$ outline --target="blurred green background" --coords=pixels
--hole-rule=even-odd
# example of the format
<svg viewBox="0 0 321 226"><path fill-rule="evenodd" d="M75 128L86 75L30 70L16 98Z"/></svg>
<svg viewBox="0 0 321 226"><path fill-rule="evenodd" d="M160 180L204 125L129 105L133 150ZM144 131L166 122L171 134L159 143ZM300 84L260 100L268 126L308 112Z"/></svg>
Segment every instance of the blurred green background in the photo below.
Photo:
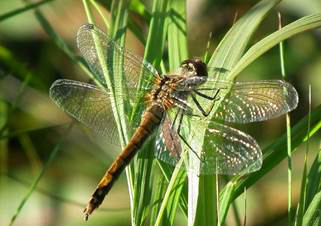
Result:
<svg viewBox="0 0 321 226"><path fill-rule="evenodd" d="M53 151L56 144L65 136L62 147L41 180L37 188L28 201L16 221L15 225L130 225L129 199L125 174L122 175L100 208L88 223L82 220L82 211L100 178L119 151L119 147L111 146L82 126L77 123L66 136L66 128L71 119L57 108L48 97L48 90L53 81L59 78L66 78L84 81L89 80L84 74L47 36L35 18L32 10L0 21L0 126L2 137L0 141L0 225L8 225L18 206ZM312 108L321 105L321 29L300 34L285 41L285 65L288 79L295 87L299 94L299 106L291 115L293 124L308 113L308 85L312 84ZM213 51L221 39L232 25L236 14L240 16L256 3L256 1L233 1L187 0L188 43L190 57L204 56L211 31L210 51ZM253 225L284 225L287 219L287 162L284 161L247 192L247 225ZM40 10L63 39L79 54L76 48L75 36L79 27L87 22L82 2L77 0L56 0L43 5ZM252 40L255 43L278 28L277 11L281 12L284 25L306 15L321 12L321 1L317 0L299 1L285 0L265 18ZM238 79L245 80L281 79L279 56L279 48L275 47L256 61L241 74ZM262 148L268 145L285 131L284 116L270 121L242 126L243 130L255 137ZM298 200L303 164L304 151L306 147L302 144L293 156L293 199L295 204ZM25 2L18 0L0 1L0 15L25 6ZM126 46L138 55L143 55L144 47L129 30L127 37ZM320 133L310 141L310 160L320 149ZM134 16L144 31L148 29L140 16ZM183 216L177 215L177 226L186 222ZM148 11L151 11L151 2L143 1ZM227 225L234 225L233 218L227 218ZM241 197L238 205L244 205Z"/></svg>

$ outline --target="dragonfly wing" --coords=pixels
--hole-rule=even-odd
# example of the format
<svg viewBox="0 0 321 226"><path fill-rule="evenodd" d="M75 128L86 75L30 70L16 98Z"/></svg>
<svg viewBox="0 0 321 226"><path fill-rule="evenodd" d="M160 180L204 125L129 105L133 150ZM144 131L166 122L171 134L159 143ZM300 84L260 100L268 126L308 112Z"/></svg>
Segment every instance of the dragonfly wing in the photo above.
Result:
<svg viewBox="0 0 321 226"><path fill-rule="evenodd" d="M115 144L119 144L118 132L116 124L114 120L109 93L103 91L97 87L93 85L76 81L70 80L62 79L60 80L56 80L52 85L50 89L50 96L53 101L63 110L82 123L93 130L99 135L107 137L109 141Z"/></svg>
<svg viewBox="0 0 321 226"><path fill-rule="evenodd" d="M214 115L215 118L228 122L237 123L246 123L259 121L263 121L269 119L274 118L291 111L297 107L298 101L298 94L294 87L290 84L281 80L266 80L251 82L239 82L231 83L223 81L213 81L209 80L206 85L208 87L213 87L213 90L220 89L218 97L224 97Z"/></svg>
<svg viewBox="0 0 321 226"><path fill-rule="evenodd" d="M147 82L143 83L144 85L143 89L148 89L152 85L150 82L151 78L156 76L158 73L152 65L142 59L119 45L109 36L92 24L87 24L80 27L77 36L77 45L82 55L90 68L100 83L106 87L106 82L102 65L99 60L99 54L102 54L102 58L104 59L109 78L110 78L112 82L114 77L124 76L128 88L138 88L139 77L142 73L143 77ZM102 52L97 52L96 45L100 45Z"/></svg>
<svg viewBox="0 0 321 226"><path fill-rule="evenodd" d="M255 140L249 135L243 132L225 125L213 122L208 124L203 121L194 121L197 125L190 124L192 128L198 128L207 127L205 133L197 129L191 129L192 137L192 143L195 142L201 141L202 146L200 147L201 151L196 150L189 152L190 156L190 168L194 171L198 171L203 174L213 174L215 173L229 175L241 175L253 172L259 170L262 164L262 154L259 146Z"/></svg>
<svg viewBox="0 0 321 226"><path fill-rule="evenodd" d="M155 157L160 160L165 162L173 166L175 166L179 160L181 156L182 151L182 147L180 141L179 136L176 129L172 127L172 121L169 116L168 114L167 114L159 128L157 138L156 140Z"/></svg>
<svg viewBox="0 0 321 226"><path fill-rule="evenodd" d="M155 157L171 165L175 166L182 156L186 159L187 169L191 172L199 174L208 174L241 175L253 172L259 170L262 164L262 154L259 146L255 140L249 135L238 130L225 125L213 122L208 122L201 119L197 121L194 117L184 116L183 122L181 130L185 130L187 145L179 136L177 131L178 121L172 127L172 117L168 114L161 125L156 142L156 150ZM189 151L187 156L183 154L183 150Z"/></svg>

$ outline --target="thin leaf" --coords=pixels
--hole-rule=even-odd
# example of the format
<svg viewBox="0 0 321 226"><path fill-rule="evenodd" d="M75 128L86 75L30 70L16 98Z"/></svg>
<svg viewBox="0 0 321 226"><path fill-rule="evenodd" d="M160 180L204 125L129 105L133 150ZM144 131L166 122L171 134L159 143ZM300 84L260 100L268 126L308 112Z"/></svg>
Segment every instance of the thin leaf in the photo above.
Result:
<svg viewBox="0 0 321 226"><path fill-rule="evenodd" d="M319 226L321 223L321 192L318 192L313 199L306 212L303 218L303 226Z"/></svg>
<svg viewBox="0 0 321 226"><path fill-rule="evenodd" d="M126 29L128 21L128 1L124 0L119 1L113 1L112 6L113 11L112 12L112 24L111 22L112 37L117 40L120 46L124 46L125 42L126 34ZM136 217L135 219L135 214L138 207L135 202L134 197L134 171L132 167L126 167L126 172L129 194L130 198L131 212L131 219L132 225L136 225L138 222ZM124 134L123 140L127 143L129 138L126 130L127 128L126 122L125 105L124 100L120 98L116 98L117 108L119 115L119 119L121 123L121 127ZM123 87L124 79L124 73L122 76L116 77L114 75L114 81L115 87ZM115 62L114 70L118 70L122 71L123 65L123 59L121 59L122 64L116 64L116 61ZM116 65L119 67L117 69Z"/></svg>
<svg viewBox="0 0 321 226"><path fill-rule="evenodd" d="M152 169L154 142L155 142L154 138L148 140L144 145L141 151L137 155L136 160L134 164L135 170L134 199L134 205L137 207L134 211L134 217L136 225L145 225L149 211L149 206L151 202L151 187ZM160 62L163 54L163 50L165 41L166 29L164 29L167 12L167 8L168 0L155 0L153 3L153 9L152 18L150 23L148 36L144 56L144 60L151 63L159 69ZM132 122L139 120L137 117L143 110L141 105L137 104L133 110L131 119L135 119ZM143 73L140 78L140 88L143 84Z"/></svg>
<svg viewBox="0 0 321 226"><path fill-rule="evenodd" d="M8 172L8 139L1 139L0 142L0 175L5 175L6 172ZM9 108L7 104L1 98L0 100L0 136L2 136L7 135L9 131L8 130L7 128ZM3 190L3 195L7 192L9 187L6 179L4 176L0 176L0 184L2 188L8 188Z"/></svg>
<svg viewBox="0 0 321 226"><path fill-rule="evenodd" d="M168 18L167 22L168 26L167 28L168 30L167 35L168 33L168 47L169 67L170 71L173 71L179 67L182 61L188 58L187 41L186 15L186 0L177 0L175 1L171 1L168 13Z"/></svg>
<svg viewBox="0 0 321 226"><path fill-rule="evenodd" d="M243 192L245 187L248 188L254 184L284 159L285 159L287 155L285 151L287 144L287 137L285 133L275 142L263 150L264 153L263 158L263 164L261 170L246 176L242 177L237 176L232 179L232 182L235 183L235 188L231 191L231 202L236 199ZM306 131L308 124L308 117L305 117L298 123L292 128L292 152L296 150L296 146L297 147L306 141ZM311 113L311 128L310 137L317 133L317 132L321 127L321 121L320 117L321 113L321 104ZM231 203L229 203L220 209L221 214L227 214L228 208ZM224 188L220 195L220 199L222 199L222 194L227 195L226 192L227 188Z"/></svg>
<svg viewBox="0 0 321 226"><path fill-rule="evenodd" d="M15 213L11 219L9 226L10 224L10 226L14 224L16 222L15 221L25 205L28 200L32 194L35 190L38 184L47 170L48 170L52 163L55 159L60 149L62 143L72 127L72 124L70 124L70 125L67 129L64 136L62 136L62 139L56 144L54 148L51 152L49 158L45 164L43 168L37 177L32 184L28 192L27 192L17 208Z"/></svg>
<svg viewBox="0 0 321 226"><path fill-rule="evenodd" d="M219 68L223 68L230 71L239 60L243 54L247 45L248 45L250 39L257 28L269 11L276 5L281 1L279 0L263 0L258 3L254 6L244 15L236 22L224 37L217 48L214 52L208 64L210 67Z"/></svg>
<svg viewBox="0 0 321 226"><path fill-rule="evenodd" d="M254 6L234 24L227 34L225 36L213 54L208 64L209 67L223 69L228 71L231 70L241 57L253 34L258 26L266 15L274 6L280 2L279 0L263 0ZM217 194L215 183L216 179L216 175L210 176L204 176L202 175L198 178L194 178L194 181L200 180L198 191L191 196L194 201L198 196L198 200L197 202L189 200L191 203L195 203L203 205L203 207L197 207L197 210L202 209L210 215L206 219L202 216L197 217L194 223L196 225L202 225L204 224L217 225L217 215L221 215L221 213L215 214L213 213L217 213L216 206ZM224 213L220 220L222 225L225 220L226 215ZM213 109L212 113L213 115L219 104L219 100L215 108ZM208 203L211 203L212 208L208 210ZM213 75L210 70L210 76L214 76ZM230 76L226 79L232 79ZM190 207L194 209L196 207Z"/></svg>
<svg viewBox="0 0 321 226"><path fill-rule="evenodd" d="M300 197L297 209L297 211L295 219L295 225L302 225L303 218L305 209L307 208L306 198L307 194L307 182L308 184L307 177L308 171L307 167L308 161L309 145L310 141L310 128L311 122L310 124L311 118L311 86L309 86L309 102L308 119L307 138L306 147L304 155L304 167L303 169L300 193Z"/></svg>
<svg viewBox="0 0 321 226"><path fill-rule="evenodd" d="M127 20L128 18L128 5L126 0L121 1L113 2L112 7L112 12L111 29L110 34L113 38L120 46L124 46L125 40ZM122 148L124 148L126 143L128 143L128 135L127 130L124 99L118 98L114 95L111 100L115 121L116 122ZM101 44L98 38L93 33L93 38L99 60L108 89L113 93L114 91L114 87L122 87L124 80L125 75L116 76L109 71L107 67L111 65L106 65L106 61L104 58L104 54L105 49L103 49ZM131 217L132 224L135 224L134 212L136 207L133 203L133 183L132 172L126 167L126 172L130 197L131 209ZM83 0L83 4L84 4L89 23L94 23L94 17L92 13L87 0ZM114 71L122 71L123 65L118 63L120 62L124 63L123 59L117 59L117 54L114 54L115 62L113 66ZM106 27L109 27L109 24L106 24ZM108 21L105 19L103 20L106 22Z"/></svg>
<svg viewBox="0 0 321 226"><path fill-rule="evenodd" d="M172 71L177 68L178 68L181 62L188 57L187 48L186 23L186 0L179 0L177 1L171 1L169 5L168 16L166 23L167 23L167 27L169 64L170 71ZM183 161L180 161L179 165L175 169L172 175L161 205L158 214L155 224L160 225L163 216L165 212L167 213L163 223L168 223L172 225L174 221L177 210L178 203L180 199L186 177L186 173L179 170L183 165ZM185 206L185 199L179 202L181 206ZM159 163L164 167L166 167L163 163ZM168 173L166 176L169 177Z"/></svg>
<svg viewBox="0 0 321 226"><path fill-rule="evenodd" d="M97 85L101 87L101 84L97 83L94 76L93 75L84 61L84 60L78 57L67 44L52 27L49 22L43 15L40 11L36 10L35 11L35 15L40 24L44 30L57 46L77 65L94 81L95 81Z"/></svg>
<svg viewBox="0 0 321 226"><path fill-rule="evenodd" d="M321 152L320 150L317 154L315 159L310 169L307 180L307 185L306 204L307 206L310 205L313 199L317 193L321 191ZM305 213L307 209L306 207L305 211Z"/></svg>
<svg viewBox="0 0 321 226"><path fill-rule="evenodd" d="M287 140L287 152L288 158L287 156L288 162L288 224L292 226L292 210L291 212L292 206L292 160L291 149L292 151L291 144L291 130L290 115L288 112L286 115L286 120ZM280 63L281 73L284 80L286 78L286 74L284 60L284 51L283 42L280 42L279 45L280 59ZM278 13L279 25L279 29L283 28L282 27L281 15L282 14Z"/></svg>
<svg viewBox="0 0 321 226"><path fill-rule="evenodd" d="M42 5L46 4L54 0L44 0L36 3L34 3L28 4L27 6L20 8L14 10L4 14L0 15L0 22L7 19L15 16L28 11L39 7Z"/></svg>
<svg viewBox="0 0 321 226"><path fill-rule="evenodd" d="M306 16L287 25L263 39L251 47L242 57L233 68L229 74L229 78L233 79L243 70L250 64L254 61L264 53L282 41L293 36L302 32L321 27L321 13L317 13L312 15Z"/></svg>

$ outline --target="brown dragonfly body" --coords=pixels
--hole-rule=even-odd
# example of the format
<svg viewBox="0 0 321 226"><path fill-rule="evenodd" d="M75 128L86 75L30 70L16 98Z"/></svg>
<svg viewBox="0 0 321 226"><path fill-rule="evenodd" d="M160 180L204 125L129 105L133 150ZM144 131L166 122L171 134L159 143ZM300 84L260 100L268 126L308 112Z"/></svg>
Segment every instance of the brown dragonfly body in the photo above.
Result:
<svg viewBox="0 0 321 226"><path fill-rule="evenodd" d="M104 198L111 189L113 184L134 156L144 143L146 139L150 136L159 125L162 119L165 110L161 105L155 104L149 107L145 112L139 127L136 130L131 139L127 145L112 164L103 177L99 183L88 205L84 211L86 219L102 202Z"/></svg>
<svg viewBox="0 0 321 226"><path fill-rule="evenodd" d="M176 91L177 85L187 81L187 77L177 76L168 77L167 75L162 77L156 77L153 88L150 93L146 94L145 98L147 106L139 126L134 133L127 145L112 164L99 183L89 203L84 211L86 220L89 216L100 204L101 204L104 198L111 189L113 184L134 156L144 143L147 138L157 129L164 118L166 111L174 106L173 94L182 97L188 93L188 90L203 83L204 79L200 80L200 82L191 84L182 91ZM183 62L181 67L189 67L194 70L192 74L200 77L206 78L207 74L206 70L206 66L201 60L187 60Z"/></svg>
<svg viewBox="0 0 321 226"><path fill-rule="evenodd" d="M126 115L130 114L134 106L142 106L144 110L140 122L126 146L118 156L99 183L85 210L85 220L100 205L116 180L148 138L157 130L155 146L155 155L158 159L174 166L181 158L182 150L188 150L187 157L188 168L199 174L223 174L232 175L250 173L259 170L262 164L262 153L258 144L250 135L218 122L239 123L247 123L267 120L279 116L295 109L298 103L298 96L294 86L282 80L265 80L249 82L232 82L223 79L228 70L215 70L208 72L206 64L198 59L190 59L182 62L176 73L163 75L159 74L152 65L121 47L107 35L92 24L81 26L77 35L77 44L94 77L100 85L100 88L90 84L65 79L55 80L50 89L50 96L54 102L66 112L112 142L119 140L117 136L117 124L114 119L113 102L116 106L115 97L122 98L126 103ZM119 89L113 82L118 78L124 78L124 89ZM104 71L101 62L106 63L109 72ZM98 54L96 46L100 46L105 50ZM145 102L140 102L141 97L142 92L145 98ZM214 77L215 71L219 72L219 77ZM216 110L212 111L213 107L217 102ZM111 82L107 84L108 76ZM121 90L127 90L126 94ZM102 54L103 60L99 58Z"/></svg>

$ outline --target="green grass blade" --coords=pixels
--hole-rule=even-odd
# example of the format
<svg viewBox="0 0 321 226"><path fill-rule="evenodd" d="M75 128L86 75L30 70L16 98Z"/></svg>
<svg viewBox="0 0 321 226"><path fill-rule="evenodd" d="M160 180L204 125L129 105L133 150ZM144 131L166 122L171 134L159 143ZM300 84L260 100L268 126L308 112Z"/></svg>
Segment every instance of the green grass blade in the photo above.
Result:
<svg viewBox="0 0 321 226"><path fill-rule="evenodd" d="M159 208L158 214L154 224L152 225L156 225L158 226L164 224L168 224L173 225L181 192L182 192L183 185L185 181L186 176L185 172L180 169L180 165L175 168L170 181L168 185L165 193L162 199L162 202L160 207ZM165 213L166 211L166 218L163 219ZM180 164L184 163L181 160L179 164Z"/></svg>
<svg viewBox="0 0 321 226"><path fill-rule="evenodd" d="M273 1L267 0L263 0L254 6L234 24L227 34L225 36L213 54L208 64L209 67L214 68L223 68L229 71L231 70L241 57L250 39L260 23L266 15L279 1L277 0ZM195 183L199 183L199 188L195 194L193 194L193 200L197 199L197 202L191 200L192 203L197 203L198 207L196 208L198 213L205 214L206 212L206 216L196 215L195 220L192 218L190 224L201 225L207 224L208 225L216 225L218 221L222 222L226 221L224 213L221 219L217 219L217 216L222 214L217 212L216 206L217 194L215 183L217 175L207 176L200 175L202 176L195 178ZM215 114L215 107L211 113ZM211 204L209 209L208 207L210 202ZM210 76L213 76L210 71ZM192 187L192 184L188 185ZM230 77L226 79L231 79ZM216 106L220 103L218 102Z"/></svg>
<svg viewBox="0 0 321 226"><path fill-rule="evenodd" d="M224 190L223 189L220 193L220 212L219 210L220 215L218 220L219 220L221 226L223 224L226 218L230 205L233 201L233 199L232 195L236 185L234 182L230 181L225 185Z"/></svg>
<svg viewBox="0 0 321 226"><path fill-rule="evenodd" d="M169 5L167 21L166 20L167 27L168 47L169 65L170 71L174 71L177 67L178 68L181 62L188 57L187 47L186 24L186 0L179 0L177 1L171 1ZM186 173L180 171L180 167L183 167L183 161L181 161L175 169L172 175L168 186L165 194L159 194L164 196L162 203L159 210L155 225L160 225L161 222L165 223L173 224L177 210L178 203L180 199L183 186L185 182ZM160 163L163 167L163 169L165 168L164 164ZM184 205L182 200L180 205ZM166 212L166 218L163 218ZM167 170L162 170L165 171L170 172ZM166 176L169 177L168 173Z"/></svg>
<svg viewBox="0 0 321 226"><path fill-rule="evenodd" d="M35 190L38 184L47 170L48 170L60 150L61 145L64 140L66 136L69 132L72 127L72 124L70 124L70 125L67 129L64 136L62 136L62 139L56 144L54 148L51 152L49 157L47 161L39 174L32 184L28 192L27 192L16 210L16 211L11 219L9 226L14 225L15 221L19 215L26 203L32 194Z"/></svg>
<svg viewBox="0 0 321 226"><path fill-rule="evenodd" d="M155 142L155 138L147 140L144 145L141 151L137 155L136 160L134 164L135 170L134 197L134 204L136 208L134 213L135 225L145 225L150 210L149 206L151 202L151 187L153 159L153 151ZM155 0L153 3L153 7L152 18L150 23L144 57L144 60L150 62L159 69L158 65L159 66L162 58L166 35L165 22L167 12L167 8L168 0ZM135 106L132 115L141 115L142 110L142 106L138 106L139 104ZM145 75L141 75L140 81L140 85L142 85L143 77Z"/></svg>
<svg viewBox="0 0 321 226"><path fill-rule="evenodd" d="M297 209L297 211L295 219L295 225L302 225L303 220L304 212L307 207L306 199L307 193L307 185L308 183L307 178L308 174L307 169L308 159L310 136L311 107L311 86L309 86L309 102L308 119L307 138L305 153L304 158L304 166L302 176L301 186L300 193L300 197Z"/></svg>
<svg viewBox="0 0 321 226"><path fill-rule="evenodd" d="M210 67L223 68L228 70L232 70L234 66L239 60L244 52L253 34L268 12L276 5L281 1L279 0L262 0L254 6L244 15L236 22L224 37L217 48L214 52L208 64Z"/></svg>
<svg viewBox="0 0 321 226"><path fill-rule="evenodd" d="M317 13L312 15L306 16L287 25L263 39L254 45L245 53L232 70L229 75L229 78L233 79L244 69L264 53L282 41L295 35L309 30L314 29L321 27L321 13Z"/></svg>
<svg viewBox="0 0 321 226"><path fill-rule="evenodd" d="M318 192L314 197L305 214L303 218L303 222L302 225L305 226L319 226L321 223L321 208L320 210L321 202L321 192Z"/></svg>
<svg viewBox="0 0 321 226"><path fill-rule="evenodd" d="M313 199L318 192L321 191L321 152L320 150L317 154L315 159L312 165L308 175L307 182L307 186L306 202L307 206L310 205ZM308 208L305 208L305 212L307 209Z"/></svg>
<svg viewBox="0 0 321 226"><path fill-rule="evenodd" d="M168 0L155 0L153 4L153 15L150 24L148 36L146 46L144 57L145 60L151 63L157 67L158 70L159 68L160 62L162 58L166 35L165 22L167 15L167 10Z"/></svg>
<svg viewBox="0 0 321 226"><path fill-rule="evenodd" d="M0 197L2 198L6 196L7 196L9 190L8 183L6 177L2 176L5 175L8 171L8 153L9 155L8 148L8 139L0 139L0 186L5 189L3 189L0 193ZM9 107L7 103L1 99L0 100L0 136L7 135L8 133L7 125L9 117Z"/></svg>
<svg viewBox="0 0 321 226"><path fill-rule="evenodd" d="M36 75L26 67L25 63L19 60L14 56L10 50L2 46L0 46L0 65L2 69L6 71L10 71L11 74L17 78L24 81L26 83L33 87L41 87L44 85L38 80L33 78L37 78L40 77Z"/></svg>
<svg viewBox="0 0 321 226"><path fill-rule="evenodd" d="M126 29L128 22L128 1L124 0L120 1L113 1L112 8L113 9L112 14L112 21L111 25L112 35L115 40L117 40L120 46L124 46L126 37ZM135 225L137 222L135 216L136 210L138 207L134 202L134 172L133 168L130 166L126 168L126 173L130 200L131 220L132 225ZM124 136L126 136L122 139L128 143L129 136L127 132L126 117L125 108L126 104L124 99L116 97L117 106L119 115L119 119L121 123L122 131L124 132ZM123 87L123 85L126 81L124 79L126 75L122 74L123 75L118 77L114 76L114 81L115 87ZM124 67L123 60L119 61L123 63L117 64L115 60L114 70L124 71L121 69Z"/></svg>
<svg viewBox="0 0 321 226"><path fill-rule="evenodd" d="M175 1L171 1L168 13L168 17L167 21L168 25L167 31L168 29L168 50L169 64L169 68L171 72L178 68L183 60L188 59L187 39L186 16L186 0L177 0Z"/></svg>
<svg viewBox="0 0 321 226"><path fill-rule="evenodd" d="M29 135L27 134L23 134L18 137L18 138L21 145L25 153L28 158L28 160L30 163L32 171L34 175L41 170L41 161L39 156Z"/></svg>
<svg viewBox="0 0 321 226"><path fill-rule="evenodd" d="M130 9L133 13L134 12L139 15L143 16L146 22L149 23L152 17L152 16L148 11L143 3L139 0L132 0L130 3Z"/></svg>
<svg viewBox="0 0 321 226"><path fill-rule="evenodd" d="M94 0L90 0L91 3L96 9L103 21L105 25L107 30L109 30L111 26L110 23L106 17L101 9L101 8L98 3Z"/></svg>
<svg viewBox="0 0 321 226"><path fill-rule="evenodd" d="M154 172L153 179L152 206L151 205L152 208L150 220L151 223L149 224L153 224L155 225L156 220L159 214L159 211L163 202L164 193L166 192L166 189L168 185L168 181L165 177L165 176L159 173L155 170ZM164 218L167 219L167 217Z"/></svg>
<svg viewBox="0 0 321 226"><path fill-rule="evenodd" d="M229 74L227 79L234 79L238 73L242 71L249 63L253 62L256 58L275 45L281 41L292 36L292 35L311 29L321 26L321 14L316 14L314 15L305 17L286 26L270 35L266 38L262 40L250 48L238 62L235 60L228 61L227 65L232 65L233 62L237 62ZM227 210L228 206L224 207L220 207L221 214L223 217L222 222L224 222L224 216L226 216ZM221 64L219 64L215 61L214 61L212 56L211 61L211 66L218 67L228 68ZM244 186L240 186L236 189L237 191L237 196L244 190ZM251 178L253 179L256 174L255 172ZM227 62L228 57L226 55L225 58ZM271 159L273 163L275 159ZM230 49L226 49L227 52ZM226 39L224 37L223 41ZM259 172L263 172L262 170ZM234 198L231 199L234 200Z"/></svg>
<svg viewBox="0 0 321 226"><path fill-rule="evenodd" d="M4 14L0 15L0 22L2 21L10 18L20 14L39 7L42 5L46 4L54 0L44 0L36 3L34 3L28 4L27 6L20 8L14 10Z"/></svg>
<svg viewBox="0 0 321 226"><path fill-rule="evenodd" d="M90 78L91 79L96 82L95 78L87 66L83 59L79 58L72 50L68 45L61 37L58 33L56 33L52 26L51 26L49 22L39 10L35 10L35 15L37 19L41 26L48 35L53 42L74 62L74 64L78 65ZM101 84L97 83L96 84L101 87Z"/></svg>
<svg viewBox="0 0 321 226"><path fill-rule="evenodd" d="M174 171L176 167L177 168L179 169L183 167L184 167L183 162L179 161L176 166L175 168L169 165L169 164L166 163L161 161L157 161L167 182L171 183L171 181L175 181L175 188L176 196L173 195L172 198L175 199L179 196L179 205L185 215L186 219L187 218L188 206L187 202L188 192L187 182L186 173L187 172L183 171L184 173L180 174L177 176L175 176L175 172ZM171 192L171 190L173 190L169 185L161 197L157 197L162 199L163 200L164 194L166 192ZM179 186L182 186L182 190L180 194L176 191L179 189ZM162 205L164 205L168 206L169 204L163 201ZM168 207L166 211L170 211L171 207ZM158 215L163 214L159 210ZM171 203L174 204L174 202Z"/></svg>
<svg viewBox="0 0 321 226"><path fill-rule="evenodd" d="M288 112L286 115L286 123L287 143L287 149L288 169L288 225L292 225L292 176L292 160L291 149L292 151L291 144L291 130L290 115ZM282 77L285 81L286 75L286 74L284 62L284 51L283 42L279 42L280 61L280 65ZM279 23L279 29L281 29L282 28L281 15L282 14L278 13Z"/></svg>
<svg viewBox="0 0 321 226"><path fill-rule="evenodd" d="M126 0L121 1L113 1L111 9L112 14L111 25L109 26L106 18L100 13L104 20L107 28L110 27L110 33L114 40L121 46L125 46L125 39L127 23L128 15L128 5ZM120 141L124 149L126 143L128 143L128 137L126 121L125 106L125 100L119 96L114 96L112 102L113 111L115 120L117 125L119 135L121 139ZM113 93L114 87L118 89L124 91L119 87L123 87L125 75L117 76L111 74L107 67L111 66L106 64L103 52L105 51L101 46L98 39L94 36L93 36L95 43L96 48L98 55L100 64L103 70L104 75L109 91L110 89ZM127 166L126 171L127 179L130 198L131 212L131 220L132 224L135 224L135 220L134 215L136 206L134 205L133 190L133 183L132 171ZM117 59L117 54L114 54L114 59L113 71L123 71L122 68L124 67L123 63L123 59ZM82 1L84 4L89 23L94 23L94 18L89 6L87 0ZM94 5L96 8L98 7Z"/></svg>
<svg viewBox="0 0 321 226"><path fill-rule="evenodd" d="M277 165L284 159L287 157L286 149L287 143L287 137L285 133L274 143L269 146L263 150L264 154L263 159L263 164L261 170L241 178L242 177L237 176L232 179L232 182L235 183L235 189L231 190L231 201L235 200L244 190L245 187L248 188L257 182L261 178ZM306 117L303 119L292 128L292 152L295 151L298 146L307 141L307 137L306 132L308 124L308 117ZM311 127L310 138L319 131L321 127L321 122L320 118L321 112L321 104L311 113ZM220 212L222 215L227 213L230 202L226 206L221 206ZM227 188L224 188L219 196L222 201L222 194L227 195L226 192Z"/></svg>

